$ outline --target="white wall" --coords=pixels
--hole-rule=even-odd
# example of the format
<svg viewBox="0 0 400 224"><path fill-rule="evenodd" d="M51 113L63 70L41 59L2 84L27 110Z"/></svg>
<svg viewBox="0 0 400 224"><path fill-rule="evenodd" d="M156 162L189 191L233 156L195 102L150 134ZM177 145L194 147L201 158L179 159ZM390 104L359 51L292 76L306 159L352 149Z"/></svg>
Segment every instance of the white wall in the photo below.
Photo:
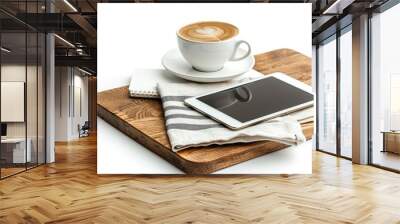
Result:
<svg viewBox="0 0 400 224"><path fill-rule="evenodd" d="M24 112L25 104L24 106L25 98L25 82L7 82L1 81L1 108L6 108L3 110L1 110L1 122L24 122Z"/></svg>
<svg viewBox="0 0 400 224"><path fill-rule="evenodd" d="M9 65L2 65L1 68L1 75L2 81L20 81L25 82L25 65L20 65L16 64L12 65L11 64ZM7 136L10 137L24 137L25 135L25 123L23 122L10 122L12 123L7 123ZM4 109L3 107L2 110Z"/></svg>
<svg viewBox="0 0 400 224"><path fill-rule="evenodd" d="M56 76L55 107L55 127L56 131L55 136L55 141L68 141L76 139L79 137L78 128L78 124L83 125L88 119L88 78L75 68L69 67L56 67ZM80 114L80 109L82 110Z"/></svg>
<svg viewBox="0 0 400 224"><path fill-rule="evenodd" d="M30 139L33 161L36 162L36 158L39 158L39 163L44 163L44 151L45 141L44 137L45 133L44 102L45 98L44 93L44 76L41 66L36 66L14 63L10 63L8 64L2 64L1 69L1 81L7 82L24 82L26 85L26 108L24 105L21 112L27 114L26 120L21 122L7 122L7 137L12 138L24 138L26 134L28 139ZM11 108L5 108L0 108L3 112L8 110ZM36 152L40 155L37 157ZM2 95L2 98L7 96Z"/></svg>
<svg viewBox="0 0 400 224"><path fill-rule="evenodd" d="M25 82L26 69L25 65L11 64L7 64L9 65L2 65L1 68L1 81L18 81ZM25 137L25 122L10 122L8 123L7 124L7 137ZM32 67L29 67L27 69L31 71ZM6 108L1 108L2 111Z"/></svg>
<svg viewBox="0 0 400 224"><path fill-rule="evenodd" d="M13 64L6 64L1 66L1 81L11 81L26 82L25 77L27 71L29 84L31 86L36 86L36 80L31 78L30 75L33 74L36 76L36 66L29 66L25 67L25 65ZM36 123L37 117L36 113L32 113L32 111L36 111L37 104L36 103L37 99L36 98L36 88L27 88L27 106L31 107L27 112L27 119L29 123L28 126L28 138L29 134L34 132L36 137ZM8 137L25 137L25 122L7 122L7 133ZM7 108L2 108L3 111ZM32 131L29 130L32 128Z"/></svg>
<svg viewBox="0 0 400 224"><path fill-rule="evenodd" d="M87 76L83 77L80 72L75 69L74 81L73 86L74 84L74 93L72 93L76 95L72 96L73 97L75 101L75 105L73 109L76 113L71 113L74 115L72 121L71 119L71 124L72 128L71 131L71 135L75 138L79 137L78 127L77 129L78 124L83 125L85 121L88 121L88 80ZM79 72L79 75L76 74L77 71Z"/></svg>
<svg viewBox="0 0 400 224"><path fill-rule="evenodd" d="M55 141L68 141L68 132L69 102L68 89L70 84L69 69L68 67L56 67L55 70Z"/></svg>

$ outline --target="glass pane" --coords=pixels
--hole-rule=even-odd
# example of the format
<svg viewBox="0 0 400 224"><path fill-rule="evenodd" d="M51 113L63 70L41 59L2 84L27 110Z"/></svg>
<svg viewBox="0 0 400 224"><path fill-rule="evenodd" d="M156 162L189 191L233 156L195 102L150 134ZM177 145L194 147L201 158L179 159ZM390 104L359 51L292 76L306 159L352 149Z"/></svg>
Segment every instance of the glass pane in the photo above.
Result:
<svg viewBox="0 0 400 224"><path fill-rule="evenodd" d="M325 44L319 46L318 51L318 113L319 118L318 125L318 148L321 150L332 153L336 153L336 42L334 36L333 40Z"/></svg>
<svg viewBox="0 0 400 224"><path fill-rule="evenodd" d="M37 77L38 83L38 144L37 142L38 148L38 164L42 164L45 163L45 86L46 88L45 81L45 61L46 57L45 50L45 35L39 32L38 39L38 79Z"/></svg>
<svg viewBox="0 0 400 224"><path fill-rule="evenodd" d="M1 33L1 43L2 49L8 49L6 50L1 50L1 113L2 134L1 145L1 155L2 177L8 176L21 171L25 170L26 161L30 159L30 151L26 152L26 131L25 108L26 74L26 34L21 32L22 33Z"/></svg>
<svg viewBox="0 0 400 224"><path fill-rule="evenodd" d="M380 14L374 15L371 21L372 23L372 78L371 82L372 84L371 96L372 94L371 106L372 110L371 114L372 126L372 163L393 169L400 170L400 107L399 103L400 87L400 64L398 60L398 52L400 52L400 34L398 31L398 21L400 21L400 3L392 8Z"/></svg>
<svg viewBox="0 0 400 224"><path fill-rule="evenodd" d="M340 40L340 61L341 65L340 88L340 109L341 131L341 155L351 158L352 156L352 34L351 30L341 35Z"/></svg>
<svg viewBox="0 0 400 224"><path fill-rule="evenodd" d="M38 37L36 32L27 33L27 68L27 80L26 84L27 92L27 97L26 101L27 105L26 109L27 111L27 141L28 145L27 150L31 152L27 154L30 156L27 164L28 168L33 167L37 165L37 159L38 155L37 152L38 148L37 139L38 126L37 111L38 110L37 103L37 97L38 99L37 90L37 77L38 69L37 65L38 61L38 52L37 45Z"/></svg>

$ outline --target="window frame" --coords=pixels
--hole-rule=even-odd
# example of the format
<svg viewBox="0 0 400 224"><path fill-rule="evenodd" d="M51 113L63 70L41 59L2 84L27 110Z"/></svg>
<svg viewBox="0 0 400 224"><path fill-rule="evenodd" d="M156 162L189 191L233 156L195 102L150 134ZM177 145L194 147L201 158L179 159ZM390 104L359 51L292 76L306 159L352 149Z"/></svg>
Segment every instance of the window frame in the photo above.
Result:
<svg viewBox="0 0 400 224"><path fill-rule="evenodd" d="M353 23L349 23L335 33L320 41L316 45L316 69L315 73L316 79L316 109L317 113L315 125L316 129L316 138L315 142L317 151L325 153L342 158L349 160L352 160L352 158L342 155L341 150L341 126L340 109L341 99L340 95L341 69L340 59L341 61L340 48L340 40L341 36L348 32L352 31L351 27ZM319 86L320 82L319 65L319 52L318 50L321 44L325 44L331 41L336 41L336 84L335 82L336 88L336 148L336 152L334 153L325 150L320 148L319 139L320 134L319 125L319 120L320 118L318 114L319 106Z"/></svg>

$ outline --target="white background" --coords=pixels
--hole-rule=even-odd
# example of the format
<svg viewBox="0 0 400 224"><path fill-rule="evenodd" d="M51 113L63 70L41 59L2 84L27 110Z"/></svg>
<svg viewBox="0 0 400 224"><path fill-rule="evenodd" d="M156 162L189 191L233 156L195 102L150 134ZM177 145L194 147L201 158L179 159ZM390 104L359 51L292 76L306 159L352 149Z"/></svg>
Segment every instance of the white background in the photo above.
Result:
<svg viewBox="0 0 400 224"><path fill-rule="evenodd" d="M250 43L254 54L262 53L281 48L290 48L311 57L311 4L262 4L258 3L212 4L158 4L147 3L143 4L98 4L98 92L129 84L133 69L138 68L162 68L160 58L167 50L176 47L176 30L183 25L197 21L212 20L218 20L232 23L240 29L239 39L244 39ZM123 134L116 130L98 118L98 173L158 173L162 174L181 173L180 171ZM299 147L293 147L277 152L222 170L216 173L311 173L311 144L307 143Z"/></svg>

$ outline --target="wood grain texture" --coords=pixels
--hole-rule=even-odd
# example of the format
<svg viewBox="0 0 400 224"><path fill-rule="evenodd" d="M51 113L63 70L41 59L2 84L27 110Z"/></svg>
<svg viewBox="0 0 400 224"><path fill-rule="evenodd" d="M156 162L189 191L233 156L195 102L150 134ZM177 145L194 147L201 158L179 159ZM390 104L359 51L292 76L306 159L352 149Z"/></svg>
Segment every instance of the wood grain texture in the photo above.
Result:
<svg viewBox="0 0 400 224"><path fill-rule="evenodd" d="M96 136L56 145L56 163L42 166L0 181L0 224L29 223L170 223L178 224L201 223L277 223L281 224L304 223L341 223L400 224L400 175L372 167L353 164L349 161L319 152L313 151L313 175L239 175L193 176L181 175L175 176L153 175L119 175L101 176L96 174Z"/></svg>
<svg viewBox="0 0 400 224"><path fill-rule="evenodd" d="M165 128L165 122L160 101L155 99L136 99L128 97L128 91L127 87L122 87L99 93L97 111L99 116L118 129L188 174L208 174L223 168L231 166L286 147L284 144L268 141L264 141L251 143L233 144L220 146L216 145L205 147L199 147L186 149L176 153L172 151ZM279 71L287 74L306 83L311 83L311 59L297 52L287 49L281 49L255 56L256 60L255 69L266 75ZM311 138L313 129L313 121L302 125L305 134L308 140Z"/></svg>

